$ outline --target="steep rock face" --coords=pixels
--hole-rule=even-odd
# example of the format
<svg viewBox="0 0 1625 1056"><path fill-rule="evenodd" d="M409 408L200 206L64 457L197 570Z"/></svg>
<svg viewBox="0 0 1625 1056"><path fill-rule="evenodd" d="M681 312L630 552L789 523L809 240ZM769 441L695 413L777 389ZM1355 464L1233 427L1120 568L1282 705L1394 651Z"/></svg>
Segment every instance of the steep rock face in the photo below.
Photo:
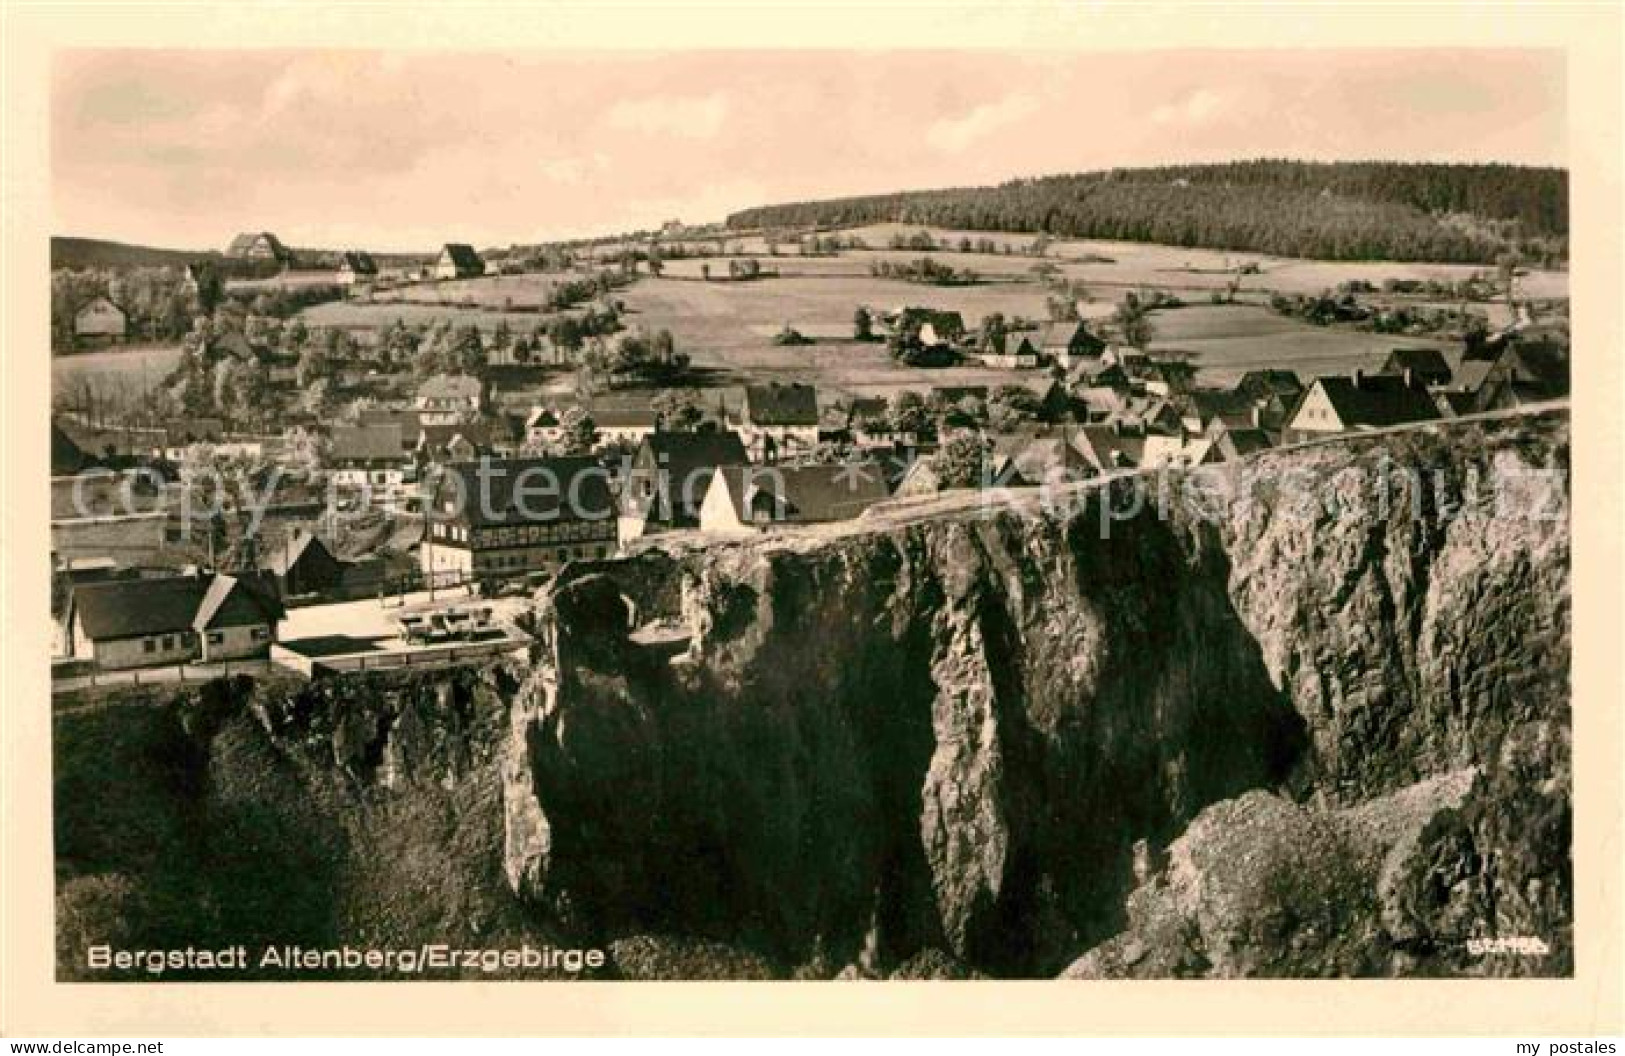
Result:
<svg viewBox="0 0 1625 1056"><path fill-rule="evenodd" d="M509 708L512 733L504 774L507 878L520 896L592 935L661 932L738 944L810 974L885 974L914 958L1000 974L1053 974L1123 927L1127 892L1153 881L1163 851L1204 808L1254 789L1275 789L1277 811L1242 800L1270 831L1298 832L1421 782L1483 766L1482 795L1439 805L1399 865L1357 874L1391 896L1365 898L1394 957L1375 963L1329 954L1323 963L1361 971L1432 970L1443 916L1471 934L1494 932L1499 901L1484 905L1485 879L1518 841L1504 757L1515 743L1538 743L1536 811L1566 836L1566 774L1568 618L1566 522L1537 516L1474 517L1474 480L1551 466L1537 482L1566 494L1566 417L1462 425L1277 453L1246 463L1255 484L1205 507L1176 501L1163 511L1134 485L1078 490L1061 509L1022 495L982 508L958 499L881 516L858 528L700 547L675 544L563 581L540 603L533 673ZM1525 854L1523 902L1566 920L1566 839ZM1203 953L1194 971L1313 973L1322 962L1236 944ZM1425 486L1369 505L1373 473L1415 469ZM1192 858L1234 819L1222 809L1186 836ZM1313 477L1315 506L1295 507L1291 474ZM1175 482L1220 494L1224 473ZM1191 876L1239 867L1224 853Z"/></svg>

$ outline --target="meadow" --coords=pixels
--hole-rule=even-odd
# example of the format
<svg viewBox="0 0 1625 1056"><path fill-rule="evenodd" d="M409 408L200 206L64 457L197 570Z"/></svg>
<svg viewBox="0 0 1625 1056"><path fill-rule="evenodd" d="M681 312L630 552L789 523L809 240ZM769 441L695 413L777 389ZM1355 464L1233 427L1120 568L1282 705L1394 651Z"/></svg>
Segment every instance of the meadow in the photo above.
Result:
<svg viewBox="0 0 1625 1056"><path fill-rule="evenodd" d="M1378 370L1393 348L1437 348L1449 354L1456 343L1409 336L1365 332L1343 327L1316 327L1253 304L1195 305L1150 313L1156 333L1151 348L1152 352L1188 352L1199 370L1197 382L1210 386L1232 385L1246 371L1269 368L1291 369L1303 376Z"/></svg>
<svg viewBox="0 0 1625 1056"><path fill-rule="evenodd" d="M126 347L69 355L53 356L51 362L53 391L62 392L85 386L98 395L117 393L124 395L143 394L158 385L178 363L181 351L178 345Z"/></svg>

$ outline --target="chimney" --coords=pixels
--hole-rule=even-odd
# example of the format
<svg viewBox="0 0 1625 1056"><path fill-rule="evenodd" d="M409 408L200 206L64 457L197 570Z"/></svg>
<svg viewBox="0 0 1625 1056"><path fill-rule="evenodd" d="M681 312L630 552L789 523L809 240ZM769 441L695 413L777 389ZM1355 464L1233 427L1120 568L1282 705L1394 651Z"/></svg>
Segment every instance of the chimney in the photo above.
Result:
<svg viewBox="0 0 1625 1056"><path fill-rule="evenodd" d="M1415 387L1415 381L1413 368L1408 367L1403 371L1404 384L1407 389Z"/></svg>
<svg viewBox="0 0 1625 1056"><path fill-rule="evenodd" d="M1353 382L1356 388L1363 387L1365 376L1363 370L1359 369L1356 369L1353 374Z"/></svg>
<svg viewBox="0 0 1625 1056"><path fill-rule="evenodd" d="M1252 405L1250 411L1250 419L1252 428L1257 429L1262 427L1262 402L1256 400Z"/></svg>

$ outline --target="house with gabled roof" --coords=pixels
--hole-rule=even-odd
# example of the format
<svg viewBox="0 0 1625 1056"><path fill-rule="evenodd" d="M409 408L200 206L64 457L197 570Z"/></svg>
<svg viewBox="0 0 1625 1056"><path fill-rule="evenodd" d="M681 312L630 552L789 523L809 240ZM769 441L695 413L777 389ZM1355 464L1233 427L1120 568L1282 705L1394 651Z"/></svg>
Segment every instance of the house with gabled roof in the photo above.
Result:
<svg viewBox="0 0 1625 1056"><path fill-rule="evenodd" d="M1042 363L1037 331L1007 331L988 342L975 356L986 366L1001 369L1035 369Z"/></svg>
<svg viewBox="0 0 1625 1056"><path fill-rule="evenodd" d="M448 464L426 483L428 528L419 552L422 572L435 578L497 582L543 573L553 573L572 560L596 560L608 557L617 547L617 509L607 468L593 457L566 457L499 459L490 457Z"/></svg>
<svg viewBox="0 0 1625 1056"><path fill-rule="evenodd" d="M67 602L69 656L92 659L102 669L117 669L265 656L285 611L257 575L200 574L158 578L119 579L85 584L74 589Z"/></svg>
<svg viewBox="0 0 1625 1056"><path fill-rule="evenodd" d="M1352 431L1386 428L1414 422L1438 420L1440 415L1435 403L1425 388L1402 375L1382 374L1370 375L1357 370L1352 376L1331 375L1317 377L1302 397L1284 430L1290 443Z"/></svg>
<svg viewBox="0 0 1625 1056"><path fill-rule="evenodd" d="M347 285L374 281L378 275L378 267L375 260L369 253L362 251L345 251L341 256L340 263L337 272L338 281L342 284Z"/></svg>
<svg viewBox="0 0 1625 1056"><path fill-rule="evenodd" d="M436 262L433 274L437 279L453 279L475 277L485 274L486 269L485 262L471 245L460 243L445 243Z"/></svg>
<svg viewBox="0 0 1625 1056"><path fill-rule="evenodd" d="M296 255L272 233L267 231L239 233L232 241L225 252L228 257L250 260L273 261L289 268L296 264Z"/></svg>
<svg viewBox="0 0 1625 1056"><path fill-rule="evenodd" d="M785 384L775 382L764 385L746 385L742 406L732 424L739 434L754 462L772 462L808 453L815 448L819 440L820 417L816 390L813 386L799 383Z"/></svg>
<svg viewBox="0 0 1625 1056"><path fill-rule="evenodd" d="M96 296L86 303L74 314L74 336L87 341L119 341L125 338L127 331L127 314L107 296Z"/></svg>
<svg viewBox="0 0 1625 1056"><path fill-rule="evenodd" d="M700 511L714 474L720 467L749 465L748 456L741 438L734 431L716 429L696 432L662 431L643 438L631 462L620 494L618 536L622 546L634 539L659 532L699 527Z"/></svg>
<svg viewBox="0 0 1625 1056"><path fill-rule="evenodd" d="M1381 368L1381 373L1401 375L1409 374L1424 387L1446 386L1451 382L1452 371L1448 361L1437 348L1402 348L1392 350Z"/></svg>
<svg viewBox="0 0 1625 1056"><path fill-rule="evenodd" d="M875 504L891 497L885 469L874 462L791 466L720 466L713 474L700 511L701 530L732 533L753 532L778 526L828 523L856 519Z"/></svg>
<svg viewBox="0 0 1625 1056"><path fill-rule="evenodd" d="M342 425L334 427L326 457L332 483L341 487L363 489L386 505L391 504L403 493L404 486L414 477L414 451L417 436L404 434L401 423L380 423L365 425Z"/></svg>
<svg viewBox="0 0 1625 1056"><path fill-rule="evenodd" d="M1090 331L1082 321L1049 322L1037 333L1038 350L1051 361L1070 371L1080 364L1097 362L1106 348L1106 343Z"/></svg>
<svg viewBox="0 0 1625 1056"><path fill-rule="evenodd" d="M479 378L469 375L438 374L425 379L417 390L414 405L422 425L445 425L479 417L484 407L484 388Z"/></svg>

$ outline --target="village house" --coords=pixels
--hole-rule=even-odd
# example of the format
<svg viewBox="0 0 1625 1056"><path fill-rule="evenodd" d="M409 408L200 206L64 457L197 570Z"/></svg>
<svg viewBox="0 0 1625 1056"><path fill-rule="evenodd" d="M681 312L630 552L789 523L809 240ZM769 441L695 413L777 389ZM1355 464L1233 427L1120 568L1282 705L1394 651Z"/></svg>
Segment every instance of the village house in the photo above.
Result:
<svg viewBox="0 0 1625 1056"><path fill-rule="evenodd" d="M1097 363L1106 348L1105 342L1095 335L1080 321L1047 323L1037 334L1037 350L1049 360L1070 373L1076 366Z"/></svg>
<svg viewBox="0 0 1625 1056"><path fill-rule="evenodd" d="M879 320L881 333L889 334L915 333L923 346L930 347L955 345L962 341L967 331L961 312L918 306L901 306L882 315Z"/></svg>
<svg viewBox="0 0 1625 1056"><path fill-rule="evenodd" d="M400 423L368 425L343 425L334 427L326 459L331 483L339 487L366 491L374 502L386 506L394 506L404 496L406 485L415 478L411 441L404 437Z"/></svg>
<svg viewBox="0 0 1625 1056"><path fill-rule="evenodd" d="M441 375L431 376L419 385L414 404L422 425L448 425L478 418L484 407L483 387L480 379L469 375Z"/></svg>
<svg viewBox="0 0 1625 1056"><path fill-rule="evenodd" d="M297 528L286 533L281 543L260 556L259 566L271 576L281 597L316 594L331 590L342 580L343 564L314 533L302 528Z"/></svg>
<svg viewBox="0 0 1625 1056"><path fill-rule="evenodd" d="M662 424L660 414L647 405L636 406L596 406L588 413L593 422L596 434L596 446L600 448L617 444L636 445L659 431Z"/></svg>
<svg viewBox="0 0 1625 1056"><path fill-rule="evenodd" d="M1072 442L1084 455L1098 474L1105 475L1138 467L1142 462L1147 435L1144 431L1121 422L1111 424L1082 426L1072 437Z"/></svg>
<svg viewBox="0 0 1625 1056"><path fill-rule="evenodd" d="M496 582L544 573L554 573L571 560L598 560L610 556L617 546L617 510L606 469L590 456L552 458L484 459L449 464L429 482L429 528L419 551L421 571L436 580Z"/></svg>
<svg viewBox="0 0 1625 1056"><path fill-rule="evenodd" d="M618 535L621 546L643 536L671 530L699 527L701 507L714 474L719 467L748 465L748 458L739 434L722 429L699 432L658 432L643 439L633 457L620 492Z"/></svg>
<svg viewBox="0 0 1625 1056"><path fill-rule="evenodd" d="M1451 382L1452 373L1449 363L1439 350L1430 348L1393 349L1381 368L1380 373L1402 375L1409 374L1426 388L1446 386Z"/></svg>
<svg viewBox="0 0 1625 1056"><path fill-rule="evenodd" d="M1357 370L1352 376L1319 376L1312 382L1285 428L1286 442L1293 443L1349 431L1377 429L1414 422L1436 420L1440 416L1434 401L1423 387L1402 375L1380 374L1370 375Z"/></svg>
<svg viewBox="0 0 1625 1056"><path fill-rule="evenodd" d="M162 432L150 450L152 457L161 458L173 463L185 462L191 448L199 444L215 445L223 441L226 428L222 419L211 417L177 419L163 426Z"/></svg>
<svg viewBox="0 0 1625 1056"><path fill-rule="evenodd" d="M724 466L715 470L700 509L700 527L707 532L748 533L782 525L804 525L851 520L891 495L881 466L870 464L819 465L791 466Z"/></svg>
<svg viewBox="0 0 1625 1056"><path fill-rule="evenodd" d="M767 385L747 385L738 418L730 423L739 433L753 462L766 463L797 457L813 450L819 441L819 412L815 388L809 385L772 383Z"/></svg>
<svg viewBox="0 0 1625 1056"><path fill-rule="evenodd" d="M1265 430L1256 428L1229 428L1221 425L1216 431L1211 432L1206 436L1215 444L1216 460L1225 462L1234 461L1271 448L1273 445L1269 435Z"/></svg>
<svg viewBox="0 0 1625 1056"><path fill-rule="evenodd" d="M1225 427L1246 428L1259 428L1257 403L1245 393L1233 390L1195 389L1171 400L1178 409L1182 428L1190 434L1204 434L1216 422L1222 422Z"/></svg>
<svg viewBox="0 0 1625 1056"><path fill-rule="evenodd" d="M458 461L469 461L494 452L491 430L482 422L459 422L450 424L425 424L420 427L415 452L420 462L444 463Z"/></svg>
<svg viewBox="0 0 1625 1056"><path fill-rule="evenodd" d="M563 438L563 419L565 412L573 404L557 403L548 405L538 405L533 407L524 421L524 438L526 444L535 447L544 447L554 445Z"/></svg>
<svg viewBox="0 0 1625 1056"><path fill-rule="evenodd" d="M1271 434L1278 436L1304 393L1304 384L1294 371L1282 369L1248 371L1237 384L1236 391L1247 395L1256 405L1259 426Z"/></svg>
<svg viewBox="0 0 1625 1056"><path fill-rule="evenodd" d="M243 232L234 238L226 250L226 255L233 258L258 261L272 261L289 269L297 264L295 254L290 250L271 232Z"/></svg>
<svg viewBox="0 0 1625 1056"><path fill-rule="evenodd" d="M433 274L436 279L454 279L476 277L483 275L486 269L485 263L474 249L468 244L456 243L446 243L435 263Z"/></svg>
<svg viewBox="0 0 1625 1056"><path fill-rule="evenodd" d="M85 304L74 314L74 337L89 342L115 342L123 340L127 333L127 320L125 312L105 296L97 296Z"/></svg>
<svg viewBox="0 0 1625 1056"><path fill-rule="evenodd" d="M1035 369L1041 362L1037 333L1033 331L1010 331L997 338L976 354L976 358L985 366L998 369Z"/></svg>
<svg viewBox="0 0 1625 1056"><path fill-rule="evenodd" d="M1570 384L1568 348L1565 342L1545 337L1527 338L1520 334L1505 336L1466 356L1458 366L1445 393L1447 403L1457 414L1507 410L1560 398L1569 394Z"/></svg>
<svg viewBox="0 0 1625 1056"><path fill-rule="evenodd" d="M265 656L276 637L276 629L285 612L258 577L202 574L155 579L124 579L88 584L72 590L65 615L69 628L69 656L92 659L102 669L118 669L196 662L209 662Z"/></svg>
<svg viewBox="0 0 1625 1056"><path fill-rule="evenodd" d="M1056 433L1030 432L994 436L991 454L993 481L1008 486L1049 486L1080 481L1095 475L1096 470L1092 463L1072 441L1069 429Z"/></svg>
<svg viewBox="0 0 1625 1056"><path fill-rule="evenodd" d="M340 559L310 530L300 527L286 533L281 542L259 556L259 567L281 600L337 600L376 596L385 585L385 562L374 554L354 560Z"/></svg>
<svg viewBox="0 0 1625 1056"><path fill-rule="evenodd" d="M339 284L350 285L375 281L378 276L378 267L373 257L368 253L361 251L347 251L342 254L337 273Z"/></svg>

